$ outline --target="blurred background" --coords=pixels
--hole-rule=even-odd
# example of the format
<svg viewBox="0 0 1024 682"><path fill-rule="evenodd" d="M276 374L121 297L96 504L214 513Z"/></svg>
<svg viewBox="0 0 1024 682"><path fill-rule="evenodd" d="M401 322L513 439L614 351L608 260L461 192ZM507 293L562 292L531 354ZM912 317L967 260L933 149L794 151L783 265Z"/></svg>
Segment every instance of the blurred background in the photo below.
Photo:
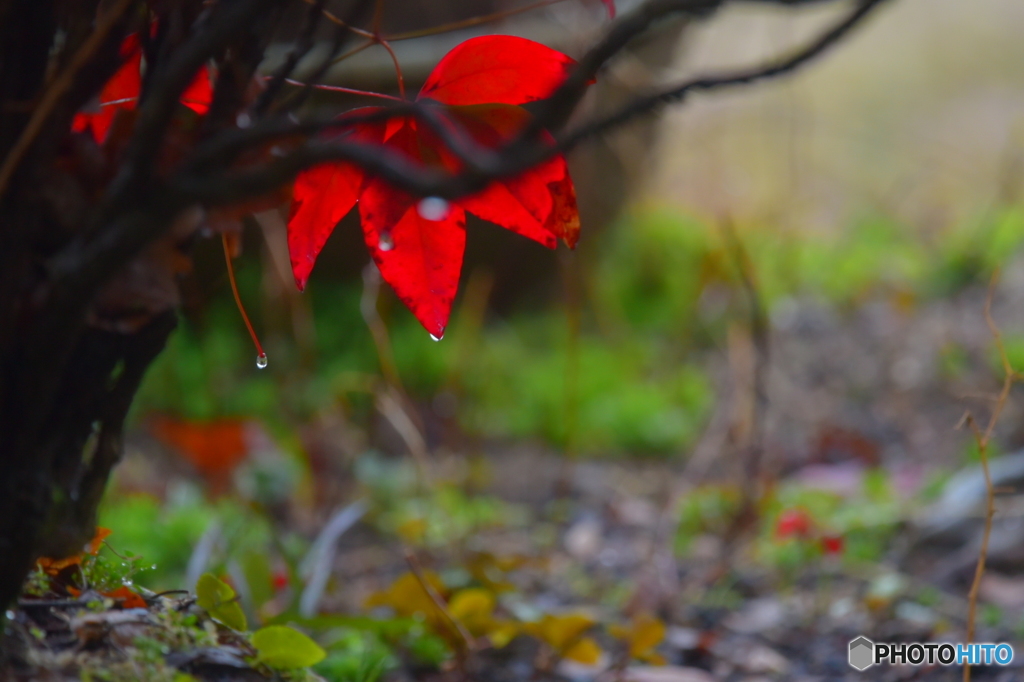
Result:
<svg viewBox="0 0 1024 682"><path fill-rule="evenodd" d="M148 375L136 403L124 462L108 495L101 524L114 530L109 543L144 557L136 581L155 590L189 586L206 569L229 576L256 620L292 619L317 632L331 654L317 671L332 680L411 676L445 665L458 649L441 626L405 606L406 551L415 551L451 599L464 590L484 590L506 622L539 623L579 608L596 624L654 616L665 630L650 649L676 668L696 668L717 679L797 679L800 675L845 674L845 641L863 630L918 640L963 637L963 599L974 568L983 492L972 433L957 426L968 409L985 422L1003 378L1003 365L983 313L989 282L999 268L992 311L1014 369L1024 369L1024 41L1024 5L1016 0L892 0L848 40L789 78L694 98L577 150L569 157L583 215L580 247L555 252L470 217L462 286L445 339L434 343L371 268L354 215L344 219L322 253L305 294L294 291L279 212L248 221L238 273L242 296L267 349L269 366L261 371L233 302L218 244L200 244L179 330ZM842 10L825 3L797 11L738 4L702 23L667 25L619 58L593 86L580 121L651 86L726 67L761 63L812 38ZM515 32L579 56L606 22L601 4L568 1L466 31L395 44L409 82L422 78L445 51L472 34ZM1024 632L1024 531L1014 493L1000 498L990 573L982 587L984 642ZM505 3L415 3L386 13L390 32L419 29L512 5ZM1012 491L1024 476L1019 393L1014 391L996 431L997 481ZM387 53L372 48L340 66L330 79L355 87L394 91ZM615 634L604 634L599 658L576 656L558 675L595 674L608 666ZM535 633L567 665L557 635ZM526 657L509 648L495 670ZM482 634L500 641L499 627L479 625ZM321 107L359 102L323 99Z"/></svg>

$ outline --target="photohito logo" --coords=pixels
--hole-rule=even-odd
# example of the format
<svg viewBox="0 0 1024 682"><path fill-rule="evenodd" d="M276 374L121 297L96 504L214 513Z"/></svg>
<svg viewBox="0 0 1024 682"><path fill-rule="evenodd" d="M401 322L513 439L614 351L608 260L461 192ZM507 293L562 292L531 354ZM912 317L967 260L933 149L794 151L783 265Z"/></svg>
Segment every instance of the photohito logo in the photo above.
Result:
<svg viewBox="0 0 1024 682"><path fill-rule="evenodd" d="M860 672L874 665L885 663L911 665L994 665L1007 666L1013 661L1014 653L1013 647L1006 643L981 643L963 644L941 643L876 643L862 635L849 642L848 664Z"/></svg>

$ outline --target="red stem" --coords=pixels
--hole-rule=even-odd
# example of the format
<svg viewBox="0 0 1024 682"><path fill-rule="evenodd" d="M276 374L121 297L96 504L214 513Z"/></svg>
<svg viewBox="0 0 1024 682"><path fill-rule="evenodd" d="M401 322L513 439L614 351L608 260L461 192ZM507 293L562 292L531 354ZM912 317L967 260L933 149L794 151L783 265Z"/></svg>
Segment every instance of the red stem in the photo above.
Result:
<svg viewBox="0 0 1024 682"><path fill-rule="evenodd" d="M228 239L227 233L222 233L222 242L230 284L236 304L250 335L258 353L258 358L266 358L266 355L256 334L241 300L236 281Z"/></svg>
<svg viewBox="0 0 1024 682"><path fill-rule="evenodd" d="M404 101L403 98L385 94L361 90L339 86L333 86L321 84L310 84L292 79L285 79L286 83L299 86L307 86L321 90L346 93L356 95L380 98L395 101Z"/></svg>

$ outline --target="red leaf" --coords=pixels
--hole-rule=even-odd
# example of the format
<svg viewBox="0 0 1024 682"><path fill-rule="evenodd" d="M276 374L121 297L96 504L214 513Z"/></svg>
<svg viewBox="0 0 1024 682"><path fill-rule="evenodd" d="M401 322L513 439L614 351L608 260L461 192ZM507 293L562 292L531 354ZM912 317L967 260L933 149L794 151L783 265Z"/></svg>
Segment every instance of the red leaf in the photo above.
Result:
<svg viewBox="0 0 1024 682"><path fill-rule="evenodd" d="M614 0L602 0L606 7L608 13L609 19L614 19L616 15L616 8Z"/></svg>
<svg viewBox="0 0 1024 682"><path fill-rule="evenodd" d="M439 220L429 220L419 213L420 200L406 193L396 190L382 179L371 179L360 197L359 206L365 241L383 277L392 287L398 296L433 337L439 338L443 336L458 285L465 245L465 211L453 204L447 214ZM388 143L416 158L421 158L424 152L412 127L407 124Z"/></svg>
<svg viewBox="0 0 1024 682"><path fill-rule="evenodd" d="M458 201L468 212L534 240L549 248L555 248L558 235L547 228L547 222L554 208L554 202L549 185L564 180L568 171L563 157L559 155L517 176L493 182L482 191ZM448 113L481 145L495 147L515 136L529 120L529 114L520 107L504 105L480 105L469 107L452 107Z"/></svg>
<svg viewBox="0 0 1024 682"><path fill-rule="evenodd" d="M347 163L332 163L316 166L305 171L296 178L288 223L288 243L293 273L299 290L304 290L309 276L318 255L339 221L354 207L364 184L365 174L360 167ZM353 141L382 143L384 136L384 126L380 124L362 124L347 132ZM348 116L372 113L377 108L362 108L347 113Z"/></svg>
<svg viewBox="0 0 1024 682"><path fill-rule="evenodd" d="M296 283L303 289L321 248L339 220L358 202L365 241L385 280L428 331L435 337L442 337L457 290L465 243L465 215L467 211L554 249L559 238L572 247L578 238L579 220L575 192L564 157L559 155L517 176L493 182L482 191L447 205L437 200L422 201L346 164L328 164L305 172L297 179L289 225L289 246ZM465 41L445 56L428 78L419 96L449 105L439 110L445 118L483 147L497 148L520 133L530 119L530 114L517 105L546 97L562 83L575 61L536 42L508 36L486 36ZM461 163L433 131L411 118L391 118L386 124L374 127L373 140L405 155L422 166L457 172ZM364 136L371 126L356 125L351 133ZM430 215L440 205L443 215Z"/></svg>
<svg viewBox="0 0 1024 682"><path fill-rule="evenodd" d="M213 98L213 92L211 84L211 77L207 67L203 66L197 73L193 81L181 96L180 102L201 116L207 113Z"/></svg>
<svg viewBox="0 0 1024 682"><path fill-rule="evenodd" d="M117 600L120 604L120 607L125 609L140 608L146 608L147 604L144 599L135 592L126 586L121 586L114 590L100 593L104 596Z"/></svg>
<svg viewBox="0 0 1024 682"><path fill-rule="evenodd" d="M137 34L130 34L123 42L120 49L120 54L123 64L103 87L99 97L99 110L92 112L81 112L75 115L71 128L77 132L90 131L98 143L103 144L118 109L135 109L141 89L141 75L142 51ZM180 102L201 116L206 114L212 101L213 94L208 67L203 66L183 94Z"/></svg>
<svg viewBox="0 0 1024 682"><path fill-rule="evenodd" d="M576 62L568 56L534 41L512 36L491 35L472 38L463 42L446 54L429 75L419 94L419 98L428 98L451 105L467 105L492 103L521 104L545 98L563 83Z"/></svg>
<svg viewBox="0 0 1024 682"><path fill-rule="evenodd" d="M345 163L336 163L317 166L305 171L297 177L293 191L293 198L288 223L288 242L293 274L299 290L304 290L317 256L337 224L356 205L363 182L364 174L360 167Z"/></svg>
<svg viewBox="0 0 1024 682"><path fill-rule="evenodd" d="M118 109L130 109L134 108L141 89L141 77L140 73L142 53L137 36L131 33L123 42L120 49L120 54L123 64L103 87L99 97L99 112L77 113L73 120L72 129L78 132L90 131L97 142L102 144Z"/></svg>

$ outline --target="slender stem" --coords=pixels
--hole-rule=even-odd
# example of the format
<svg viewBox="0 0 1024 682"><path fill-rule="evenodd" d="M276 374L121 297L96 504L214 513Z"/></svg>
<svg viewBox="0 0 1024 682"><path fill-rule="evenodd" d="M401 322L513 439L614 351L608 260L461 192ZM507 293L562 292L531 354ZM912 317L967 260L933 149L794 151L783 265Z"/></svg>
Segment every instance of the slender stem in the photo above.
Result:
<svg viewBox="0 0 1024 682"><path fill-rule="evenodd" d="M374 40L367 40L367 41L335 58L331 62L332 66L337 64L361 52L375 44Z"/></svg>
<svg viewBox="0 0 1024 682"><path fill-rule="evenodd" d="M325 18L339 26L346 28L357 35L372 39L376 37L372 31L368 31L352 26L327 10L322 10L322 14ZM308 4L313 4L316 0L304 0Z"/></svg>
<svg viewBox="0 0 1024 682"><path fill-rule="evenodd" d="M227 232L222 234L222 242L230 284L236 304L250 335L258 353L258 359L266 360L266 355L250 321L245 308L241 300L235 276Z"/></svg>
<svg viewBox="0 0 1024 682"><path fill-rule="evenodd" d="M566 0L540 0L522 7L452 22L434 27L395 34L391 36L382 36L389 42L400 41L442 34L500 20L523 13L562 2ZM369 31L352 26L325 9L323 13L325 18L339 26L343 26L355 34L371 39L375 37L374 31ZM315 0L305 0L308 4L312 4Z"/></svg>
<svg viewBox="0 0 1024 682"><path fill-rule="evenodd" d="M963 419L973 432L978 449L986 487L986 504L983 531L976 568L968 598L968 606L966 644L972 643L975 637L977 601L985 570L995 508L995 494L989 466L988 453L990 441L999 418L1005 406L1014 383L1020 378L1020 374L1013 369L1005 348L1001 333L992 316L991 309L999 273L997 268L991 279L984 309L986 323L995 341L1004 373L1002 388L996 401L984 433L980 431L976 422L969 412ZM965 663L963 671L963 682L971 682L971 666Z"/></svg>
<svg viewBox="0 0 1024 682"><path fill-rule="evenodd" d="M403 74L396 54L388 42L388 41L378 36L376 40L390 55L395 68L399 92L401 99L405 101L405 86Z"/></svg>
<svg viewBox="0 0 1024 682"><path fill-rule="evenodd" d="M446 33L500 20L536 9L566 1L564 0L540 0L531 4L517 8L449 23L426 29L405 32L385 37L390 42L401 41Z"/></svg>
<svg viewBox="0 0 1024 682"><path fill-rule="evenodd" d="M382 22L384 10L384 0L376 0L372 24L374 34L378 36L380 35L380 30Z"/></svg>
<svg viewBox="0 0 1024 682"><path fill-rule="evenodd" d="M362 96L372 97L402 102L402 98L390 95L339 86L333 86L322 84L311 84L288 78L284 81L291 85L310 87L320 90L345 93Z"/></svg>
<svg viewBox="0 0 1024 682"><path fill-rule="evenodd" d="M466 653L472 652L475 648L473 638L464 625L451 614L444 599L427 580L417 557L411 549L406 549L405 558L413 574L422 588L449 624L463 641Z"/></svg>

